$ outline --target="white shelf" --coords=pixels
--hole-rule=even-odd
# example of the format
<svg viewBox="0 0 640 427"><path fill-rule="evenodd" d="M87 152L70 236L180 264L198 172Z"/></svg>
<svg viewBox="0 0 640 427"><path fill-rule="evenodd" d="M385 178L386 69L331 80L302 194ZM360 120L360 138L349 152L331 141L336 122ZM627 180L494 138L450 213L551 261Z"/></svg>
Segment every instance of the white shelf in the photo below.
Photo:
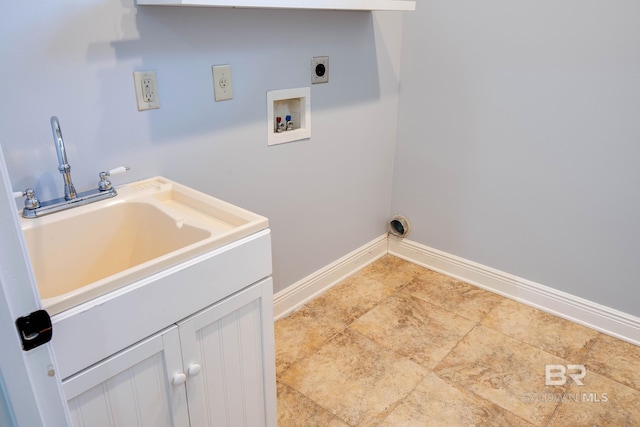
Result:
<svg viewBox="0 0 640 427"><path fill-rule="evenodd" d="M266 8L289 9L304 9L353 10L368 11L379 10L402 11L411 11L415 10L416 2L412 0L137 0L137 5L176 6L224 7L231 8Z"/></svg>

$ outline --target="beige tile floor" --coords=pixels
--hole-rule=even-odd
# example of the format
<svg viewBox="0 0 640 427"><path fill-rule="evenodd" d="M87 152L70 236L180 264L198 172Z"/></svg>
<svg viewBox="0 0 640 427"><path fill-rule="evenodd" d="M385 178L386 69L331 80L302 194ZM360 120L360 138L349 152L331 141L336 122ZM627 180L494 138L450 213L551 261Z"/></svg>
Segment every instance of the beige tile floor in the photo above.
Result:
<svg viewBox="0 0 640 427"><path fill-rule="evenodd" d="M640 348L396 258L388 254L275 324L279 427L414 426L640 426ZM586 374L577 381L568 380L564 385L546 385L546 365L584 365ZM560 383L564 377L557 374L548 378ZM580 374L580 368L568 368L567 373Z"/></svg>

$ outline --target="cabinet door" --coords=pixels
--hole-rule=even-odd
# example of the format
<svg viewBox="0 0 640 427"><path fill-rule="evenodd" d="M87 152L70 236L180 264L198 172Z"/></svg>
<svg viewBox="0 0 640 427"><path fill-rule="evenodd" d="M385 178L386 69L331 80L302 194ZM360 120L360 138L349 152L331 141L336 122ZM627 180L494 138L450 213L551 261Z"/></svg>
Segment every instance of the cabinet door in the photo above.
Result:
<svg viewBox="0 0 640 427"><path fill-rule="evenodd" d="M105 426L121 427L140 426L160 427L165 426L188 426L189 422L184 381L180 384L182 369L179 334L177 327L173 326L63 381L63 387L74 426L100 427ZM177 381L177 385L173 384L175 374Z"/></svg>
<svg viewBox="0 0 640 427"><path fill-rule="evenodd" d="M273 427L277 426L276 403L275 364L273 326L273 304L272 281L270 277L218 303L179 323L185 372L193 372L186 384L190 418L193 426L230 426Z"/></svg>

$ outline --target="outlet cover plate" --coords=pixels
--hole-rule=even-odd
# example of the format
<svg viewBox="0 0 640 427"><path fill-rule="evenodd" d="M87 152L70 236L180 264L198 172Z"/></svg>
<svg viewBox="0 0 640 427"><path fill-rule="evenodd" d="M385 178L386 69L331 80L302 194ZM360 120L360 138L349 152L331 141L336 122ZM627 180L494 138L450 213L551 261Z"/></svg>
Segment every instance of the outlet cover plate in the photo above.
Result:
<svg viewBox="0 0 640 427"><path fill-rule="evenodd" d="M319 56L317 57L313 57L311 61L311 83L314 84L324 83L328 83L329 79L329 56Z"/></svg>
<svg viewBox="0 0 640 427"><path fill-rule="evenodd" d="M158 92L156 71L139 71L134 73L134 83L138 109L140 111L155 109L159 109L160 105Z"/></svg>
<svg viewBox="0 0 640 427"><path fill-rule="evenodd" d="M216 102L218 101L229 100L233 98L233 91L231 75L231 65L218 65L216 66L212 66L212 70L214 90L214 97Z"/></svg>

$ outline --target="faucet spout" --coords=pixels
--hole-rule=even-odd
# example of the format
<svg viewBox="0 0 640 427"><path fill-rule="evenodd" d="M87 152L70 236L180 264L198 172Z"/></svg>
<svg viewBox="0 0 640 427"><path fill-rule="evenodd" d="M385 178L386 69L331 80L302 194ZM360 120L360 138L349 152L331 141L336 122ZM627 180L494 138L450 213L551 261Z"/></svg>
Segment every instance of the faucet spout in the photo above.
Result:
<svg viewBox="0 0 640 427"><path fill-rule="evenodd" d="M61 129L58 118L54 115L51 119L51 126L59 164L58 169L63 176L64 182L64 196L66 200L71 200L76 198L77 194L70 175L71 168L67 160L66 151Z"/></svg>
<svg viewBox="0 0 640 427"><path fill-rule="evenodd" d="M71 169L67 159L65 146L58 118L52 115L50 122L59 164L58 169L63 176L64 182L64 198L61 197L41 202L36 198L33 189L28 189L23 192L14 193L15 196L26 196L25 206L21 215L25 218L35 218L76 207L103 200L117 196L117 191L107 179L108 176L119 173L125 172L130 169L124 166L118 167L109 171L100 173L100 180L98 188L93 189L77 193L72 181L70 171Z"/></svg>

